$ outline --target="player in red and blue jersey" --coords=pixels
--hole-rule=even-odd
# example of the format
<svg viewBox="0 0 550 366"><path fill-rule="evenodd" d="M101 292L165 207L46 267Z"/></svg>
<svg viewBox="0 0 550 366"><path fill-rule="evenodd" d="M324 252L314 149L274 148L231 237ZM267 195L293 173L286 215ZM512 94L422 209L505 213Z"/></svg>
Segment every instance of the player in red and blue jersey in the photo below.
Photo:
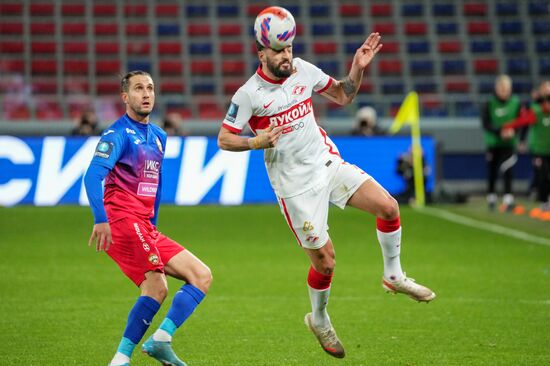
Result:
<svg viewBox="0 0 550 366"><path fill-rule="evenodd" d="M161 191L162 173L161 167L167 140L166 133L159 127L149 123L149 116L154 106L155 96L153 80L147 72L137 70L127 73L121 80L121 97L126 106L126 114L105 130L96 148L93 158L85 176L85 185L95 221L89 244L95 242L97 251L104 250L118 265L124 274L140 288L141 294L129 314L125 331L116 353L110 363L111 366L128 365L134 349L141 340L168 293L166 274L186 282L175 295L171 307L159 328L142 346L142 351L165 365L186 365L175 354L171 347L172 335L192 313L205 296L212 279L210 269L189 251L176 242L156 230ZM105 178L105 194L102 190L102 182Z"/></svg>

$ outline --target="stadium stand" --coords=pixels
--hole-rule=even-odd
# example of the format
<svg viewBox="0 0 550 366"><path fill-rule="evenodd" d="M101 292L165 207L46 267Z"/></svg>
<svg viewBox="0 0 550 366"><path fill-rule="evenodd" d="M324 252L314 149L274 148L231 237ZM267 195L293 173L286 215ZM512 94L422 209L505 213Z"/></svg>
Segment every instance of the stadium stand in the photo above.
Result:
<svg viewBox="0 0 550 366"><path fill-rule="evenodd" d="M150 71L159 85L157 112L178 111L188 118L220 118L227 105L228 99L257 67L252 22L266 4L250 0L207 2L200 0L164 0L157 2L138 0L130 2L57 0L53 1L5 0L0 3L0 73L3 83L0 93L0 120L71 118L79 106L93 100L104 109L118 111L118 76L132 67ZM419 1L361 1L357 0L302 2L284 0L279 3L292 12L298 24L298 33L294 47L295 56L310 60L335 77L343 78L357 48L369 32L376 31L383 35L384 49L367 71L368 79L363 84L355 105L373 105L382 116L393 113L404 93L413 89L419 91L424 114L436 116L476 114L479 98L491 92L490 78L501 71L512 74L516 91L525 99L541 77L550 75L550 6L547 0L508 1L500 0L458 2L449 0ZM319 100L319 111L328 115L353 114L353 109L343 112L326 101Z"/></svg>

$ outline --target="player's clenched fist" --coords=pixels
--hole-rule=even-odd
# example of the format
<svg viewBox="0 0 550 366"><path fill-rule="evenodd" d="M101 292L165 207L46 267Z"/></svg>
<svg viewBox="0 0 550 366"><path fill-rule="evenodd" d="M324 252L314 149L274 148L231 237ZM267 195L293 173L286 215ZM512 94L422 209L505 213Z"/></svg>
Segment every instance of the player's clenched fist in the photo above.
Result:
<svg viewBox="0 0 550 366"><path fill-rule="evenodd" d="M283 131L283 127L281 126L275 127L271 124L263 133L259 133L257 136L248 139L248 144L251 150L271 148L275 146Z"/></svg>

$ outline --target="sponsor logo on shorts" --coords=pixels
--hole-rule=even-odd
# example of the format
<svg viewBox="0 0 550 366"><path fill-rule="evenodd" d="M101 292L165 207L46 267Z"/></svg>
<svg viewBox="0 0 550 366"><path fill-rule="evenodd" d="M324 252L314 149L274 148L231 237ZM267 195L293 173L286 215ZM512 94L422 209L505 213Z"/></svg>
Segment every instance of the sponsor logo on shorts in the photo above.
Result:
<svg viewBox="0 0 550 366"><path fill-rule="evenodd" d="M312 231L314 228L313 224L311 222L307 221L305 221L303 227L303 231L305 232Z"/></svg>
<svg viewBox="0 0 550 366"><path fill-rule="evenodd" d="M150 251L150 247L148 243L146 241L137 223L133 223L134 228L137 235L139 239L142 244L143 248L146 252L148 252Z"/></svg>
<svg viewBox="0 0 550 366"><path fill-rule="evenodd" d="M159 259L157 255L155 254L150 254L148 258L148 259L151 264L156 265L159 263Z"/></svg>
<svg viewBox="0 0 550 366"><path fill-rule="evenodd" d="M232 123L235 123L238 112L239 106L233 102L232 101L228 109L227 113L225 117L226 120Z"/></svg>
<svg viewBox="0 0 550 366"><path fill-rule="evenodd" d="M112 142L100 141L97 146L95 151L94 156L96 156L107 159L109 158L112 152L113 148L113 144Z"/></svg>

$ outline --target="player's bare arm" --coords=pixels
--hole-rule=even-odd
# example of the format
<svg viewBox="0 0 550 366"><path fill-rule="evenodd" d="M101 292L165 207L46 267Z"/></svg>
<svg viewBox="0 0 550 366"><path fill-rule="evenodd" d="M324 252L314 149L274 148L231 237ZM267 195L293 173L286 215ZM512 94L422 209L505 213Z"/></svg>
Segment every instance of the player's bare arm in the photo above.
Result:
<svg viewBox="0 0 550 366"><path fill-rule="evenodd" d="M364 70L383 46L379 43L381 38L380 33L371 33L366 40L356 52L353 59L351 68L348 76L341 80L335 81L321 94L329 99L341 105L345 105L351 103L356 95L361 84Z"/></svg>
<svg viewBox="0 0 550 366"><path fill-rule="evenodd" d="M234 151L236 152L250 150L265 149L275 147L282 133L283 127L281 126L275 127L271 126L267 129L263 131L258 131L258 135L254 137L242 137L235 133L227 129L222 126L218 136L218 146L223 150Z"/></svg>
<svg viewBox="0 0 550 366"><path fill-rule="evenodd" d="M105 222L106 223L99 223L94 225L92 233L88 243L90 247L95 240L96 243L96 251L108 250L112 242L112 236L110 227L109 223Z"/></svg>

